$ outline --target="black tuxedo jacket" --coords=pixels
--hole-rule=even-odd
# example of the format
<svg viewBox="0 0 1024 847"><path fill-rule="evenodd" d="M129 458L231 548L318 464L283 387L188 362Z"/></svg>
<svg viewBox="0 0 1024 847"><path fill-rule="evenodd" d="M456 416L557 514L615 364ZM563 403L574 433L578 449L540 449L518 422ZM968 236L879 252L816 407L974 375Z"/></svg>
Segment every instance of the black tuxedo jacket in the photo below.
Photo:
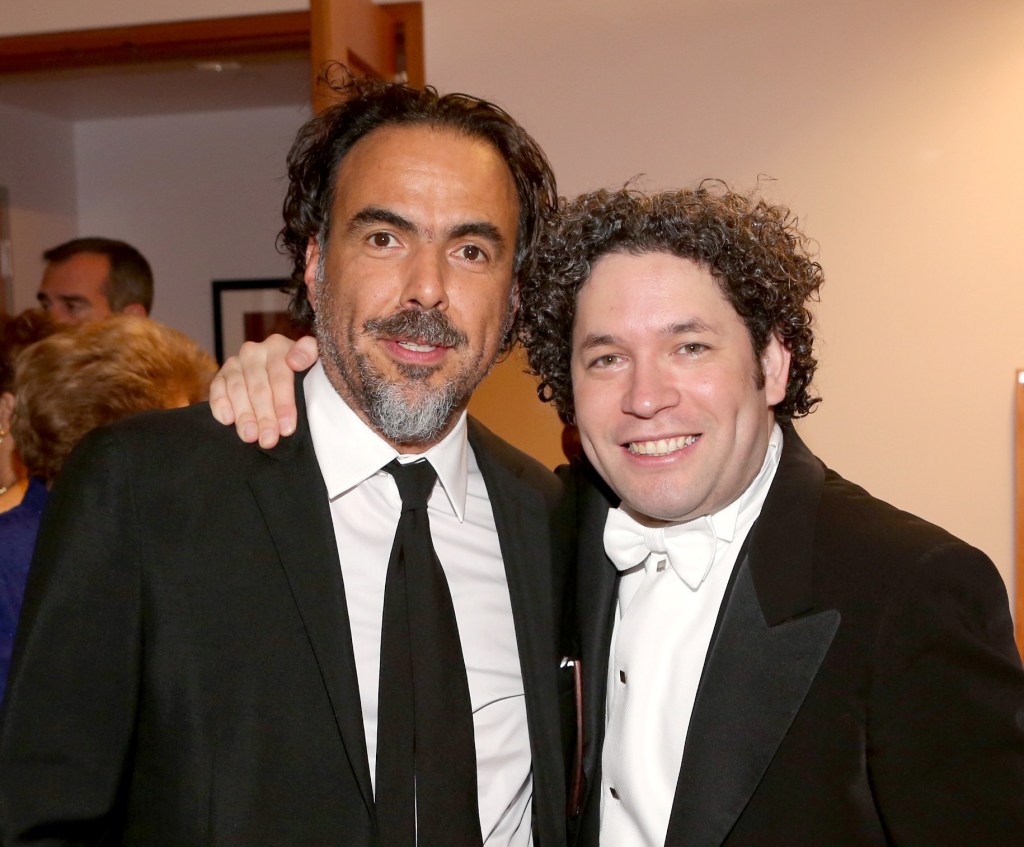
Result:
<svg viewBox="0 0 1024 847"><path fill-rule="evenodd" d="M306 426L270 452L239 442L232 431L215 423L206 406L147 415L93 433L70 458L46 511L28 587L0 736L0 843L189 845L322 845L364 847L376 843L374 807L343 583L326 492ZM558 520L561 488L551 473L471 420L469 436L491 499L507 575L523 676L533 761L535 842L541 847L565 843L565 776L558 686L563 570L572 566L570 521Z"/></svg>
<svg viewBox="0 0 1024 847"><path fill-rule="evenodd" d="M938 528L875 499L824 467L787 426L781 463L761 513L738 560L706 661L684 747L666 845L685 847L728 845L827 847L882 845L1007 847L1024 843L1024 674L1014 643L1005 586L985 555ZM611 496L591 479L580 487L579 620L584 677L584 784L582 813L574 823L573 843L598 844L602 746L610 640L617 596L617 573L603 552L602 532Z"/></svg>

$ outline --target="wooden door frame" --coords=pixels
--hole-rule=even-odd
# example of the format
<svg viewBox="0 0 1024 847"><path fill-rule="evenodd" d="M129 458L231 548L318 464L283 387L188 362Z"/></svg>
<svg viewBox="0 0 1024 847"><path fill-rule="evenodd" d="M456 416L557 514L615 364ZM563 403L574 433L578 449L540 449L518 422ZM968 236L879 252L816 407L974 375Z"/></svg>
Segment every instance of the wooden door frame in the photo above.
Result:
<svg viewBox="0 0 1024 847"><path fill-rule="evenodd" d="M0 74L35 72L143 64L148 62L186 60L216 56L233 56L271 52L309 51L311 44L311 16L309 12L287 12L281 13L161 23L0 37Z"/></svg>
<svg viewBox="0 0 1024 847"><path fill-rule="evenodd" d="M1017 647L1024 658L1024 368L1017 371L1015 389L1015 497L1014 512L1015 534L1015 567L1014 582L1016 633Z"/></svg>
<svg viewBox="0 0 1024 847"><path fill-rule="evenodd" d="M316 103L315 81L325 60L358 61L358 52L348 49L338 56L336 42L320 30L324 22L322 12L316 18L310 11L300 11L57 32L0 37L0 75L118 66L271 53L304 52L310 55L313 83L312 95ZM406 76L409 85L421 88L425 83L422 11L422 2L407 2L378 5L362 0L361 6L370 6L377 17L379 44L375 46L387 67L393 67L395 62L395 32L404 32Z"/></svg>

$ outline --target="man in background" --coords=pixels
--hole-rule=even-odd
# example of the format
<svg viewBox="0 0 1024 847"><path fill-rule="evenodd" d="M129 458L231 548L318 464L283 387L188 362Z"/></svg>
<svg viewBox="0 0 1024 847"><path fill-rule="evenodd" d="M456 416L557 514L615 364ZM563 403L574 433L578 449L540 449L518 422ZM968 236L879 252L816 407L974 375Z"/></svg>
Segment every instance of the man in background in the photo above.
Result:
<svg viewBox="0 0 1024 847"><path fill-rule="evenodd" d="M122 241L98 237L85 237L71 240L46 250L42 256L47 262L37 296L40 305L57 323L75 325L102 319L113 312L148 317L153 302L153 276L149 263L137 249Z"/></svg>

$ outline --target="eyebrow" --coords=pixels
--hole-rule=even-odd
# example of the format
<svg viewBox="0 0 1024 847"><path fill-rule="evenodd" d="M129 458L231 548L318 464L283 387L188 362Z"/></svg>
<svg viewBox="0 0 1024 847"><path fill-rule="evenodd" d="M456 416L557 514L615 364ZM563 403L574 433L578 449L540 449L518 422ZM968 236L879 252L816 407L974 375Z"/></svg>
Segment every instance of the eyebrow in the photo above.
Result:
<svg viewBox="0 0 1024 847"><path fill-rule="evenodd" d="M667 325L660 331L661 335L668 338L678 335L705 332L719 334L714 329L699 319L696 318ZM604 346L613 346L620 343L620 338L611 334L605 334L589 333L582 341L580 347L583 351Z"/></svg>
<svg viewBox="0 0 1024 847"><path fill-rule="evenodd" d="M404 232L417 232L417 227L413 222L394 212L380 207L370 206L359 211L348 221L348 230L352 231L371 224L380 223L388 224Z"/></svg>
<svg viewBox="0 0 1024 847"><path fill-rule="evenodd" d="M421 231L414 222L395 212L381 207L369 206L356 213L349 221L348 228L350 232L363 228L369 225L381 223L390 225L401 231L414 234ZM500 255L507 247L507 242L497 226L487 221L471 221L456 225L446 233L446 239L457 239L469 236L476 236L490 242Z"/></svg>

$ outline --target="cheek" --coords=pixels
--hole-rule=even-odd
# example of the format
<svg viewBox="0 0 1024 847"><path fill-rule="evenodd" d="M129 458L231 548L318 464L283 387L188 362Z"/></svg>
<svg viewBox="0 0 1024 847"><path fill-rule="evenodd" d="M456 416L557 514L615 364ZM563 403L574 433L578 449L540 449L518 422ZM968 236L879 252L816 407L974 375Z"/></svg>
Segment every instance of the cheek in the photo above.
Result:
<svg viewBox="0 0 1024 847"><path fill-rule="evenodd" d="M615 394L611 384L598 383L582 378L574 378L573 382L576 387L574 393L575 421L583 442L597 440L600 432L606 430L614 421L616 406Z"/></svg>

